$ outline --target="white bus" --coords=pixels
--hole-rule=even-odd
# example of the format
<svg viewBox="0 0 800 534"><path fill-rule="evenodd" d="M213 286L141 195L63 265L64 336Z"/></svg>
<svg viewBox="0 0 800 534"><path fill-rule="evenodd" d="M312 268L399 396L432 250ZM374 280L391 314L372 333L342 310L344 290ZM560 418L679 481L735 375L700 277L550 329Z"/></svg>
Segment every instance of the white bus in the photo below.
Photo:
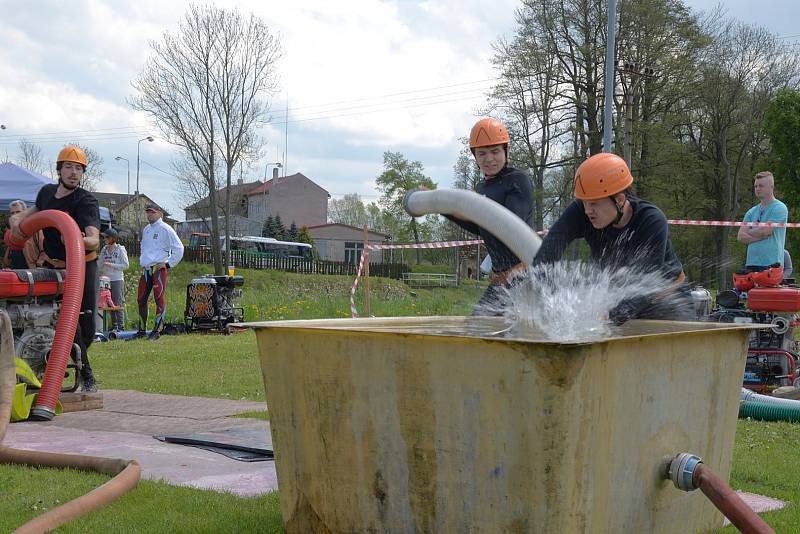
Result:
<svg viewBox="0 0 800 534"><path fill-rule="evenodd" d="M297 258L305 260L313 260L312 245L306 243L282 241L272 238L268 238L257 236L231 236L232 251L240 250L245 252L247 255L284 258ZM226 250L225 236L221 237L221 247L223 251Z"/></svg>

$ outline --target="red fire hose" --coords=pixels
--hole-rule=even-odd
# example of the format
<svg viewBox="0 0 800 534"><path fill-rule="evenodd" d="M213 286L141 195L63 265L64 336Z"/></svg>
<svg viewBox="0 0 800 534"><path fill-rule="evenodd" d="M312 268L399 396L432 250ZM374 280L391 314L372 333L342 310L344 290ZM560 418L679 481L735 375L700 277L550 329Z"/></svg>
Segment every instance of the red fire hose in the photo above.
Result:
<svg viewBox="0 0 800 534"><path fill-rule="evenodd" d="M61 233L66 251L66 277L61 308L57 321L54 339L40 391L30 416L32 420L51 420L54 416L76 330L81 309L85 270L85 253L83 237L75 221L65 212L54 210L44 210L27 217L20 225L20 231L26 236L30 236L47 227L54 227ZM21 249L25 241L7 231L5 240L13 248Z"/></svg>

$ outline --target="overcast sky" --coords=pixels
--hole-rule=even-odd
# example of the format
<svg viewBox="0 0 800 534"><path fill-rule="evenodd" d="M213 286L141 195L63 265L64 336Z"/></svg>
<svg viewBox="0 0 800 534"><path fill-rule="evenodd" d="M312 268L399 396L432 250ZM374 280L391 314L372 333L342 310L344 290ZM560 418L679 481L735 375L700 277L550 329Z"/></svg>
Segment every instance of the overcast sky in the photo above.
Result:
<svg viewBox="0 0 800 534"><path fill-rule="evenodd" d="M496 74L490 66L491 46L499 37L514 35L516 0L376 1L372 0L271 2L238 0L216 2L216 6L257 14L282 41L285 54L279 64L280 91L271 98L273 123L260 132L267 142L263 159L242 171L246 182L263 177L268 164L285 159L287 175L300 171L337 197L347 193L359 193L366 202L378 199L373 180L382 172L382 155L385 150L399 151L411 160L421 160L428 175L443 188L450 185L461 138L467 134ZM16 160L18 140L24 136L39 144L50 162L64 143L74 139L95 149L104 160L105 175L100 191L127 192L127 162L115 160L116 155L130 159L131 191L135 188L137 141L152 134L156 142L141 142L139 188L182 221L185 199L177 198L170 160L175 152L143 114L132 111L125 100L133 94L131 83L151 53L149 43L176 29L190 2L157 0L117 1L107 0L39 1L0 0L3 17L3 45L0 49L0 125L0 154ZM761 25L788 39L799 40L797 0L762 0L754 12L752 0L722 2L731 16ZM699 10L713 8L717 1L687 0L688 5Z"/></svg>

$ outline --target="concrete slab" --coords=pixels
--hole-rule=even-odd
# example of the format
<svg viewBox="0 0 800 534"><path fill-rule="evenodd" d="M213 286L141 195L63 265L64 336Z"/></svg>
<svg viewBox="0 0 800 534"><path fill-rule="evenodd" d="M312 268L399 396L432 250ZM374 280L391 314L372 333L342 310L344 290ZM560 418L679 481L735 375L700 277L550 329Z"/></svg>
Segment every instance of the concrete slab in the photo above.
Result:
<svg viewBox="0 0 800 534"><path fill-rule="evenodd" d="M231 492L241 496L254 496L278 489L274 462L240 462L215 453L192 447L166 443L154 439L152 435L224 430L235 428L267 428L267 439L271 445L268 423L262 420L228 417L233 414L266 409L264 402L239 401L151 394L129 391L104 390L104 405L102 409L62 414L49 422L24 422L9 425L3 445L22 449L92 455L96 456L135 459L142 465L143 478L164 481L171 484Z"/></svg>

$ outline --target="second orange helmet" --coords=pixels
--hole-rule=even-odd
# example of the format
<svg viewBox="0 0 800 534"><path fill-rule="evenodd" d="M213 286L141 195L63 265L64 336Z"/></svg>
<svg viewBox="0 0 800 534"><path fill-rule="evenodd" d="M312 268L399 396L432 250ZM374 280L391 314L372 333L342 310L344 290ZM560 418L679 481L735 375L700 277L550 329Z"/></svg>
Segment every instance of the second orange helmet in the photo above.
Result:
<svg viewBox="0 0 800 534"><path fill-rule="evenodd" d="M625 161L614 153L601 153L590 157L579 166L575 175L575 197L582 200L596 200L614 195L624 191L633 185L633 177Z"/></svg>

